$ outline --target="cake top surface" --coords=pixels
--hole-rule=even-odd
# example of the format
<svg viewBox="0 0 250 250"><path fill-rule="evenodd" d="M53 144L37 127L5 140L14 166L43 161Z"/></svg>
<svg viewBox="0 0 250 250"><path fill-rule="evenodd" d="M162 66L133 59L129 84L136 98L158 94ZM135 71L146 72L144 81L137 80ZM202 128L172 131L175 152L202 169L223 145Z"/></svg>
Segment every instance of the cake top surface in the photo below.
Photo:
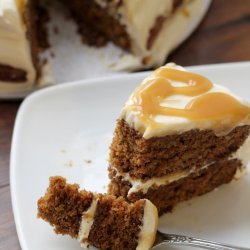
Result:
<svg viewBox="0 0 250 250"><path fill-rule="evenodd" d="M214 84L207 78L197 74L187 71L181 67L171 63L159 68L143 81L141 85L133 92L123 110L122 117L133 127L142 133L144 138L158 137L170 134L183 132L192 129L213 129L217 135L223 135L229 132L238 125L250 124L250 106L240 98L231 93L227 88Z"/></svg>

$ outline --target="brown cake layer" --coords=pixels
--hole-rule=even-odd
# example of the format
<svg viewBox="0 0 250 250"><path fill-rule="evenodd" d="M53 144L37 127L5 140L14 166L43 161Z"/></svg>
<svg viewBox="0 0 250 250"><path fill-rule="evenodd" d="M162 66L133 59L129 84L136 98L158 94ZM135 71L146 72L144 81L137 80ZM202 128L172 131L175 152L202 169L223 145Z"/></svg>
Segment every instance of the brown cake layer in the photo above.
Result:
<svg viewBox="0 0 250 250"><path fill-rule="evenodd" d="M138 244L138 236L142 225L142 221L144 210L145 200L140 200L131 205L130 205L121 197L116 200L112 197L103 197L99 200L94 222L91 229L88 241L92 245L100 249L118 249L116 250L124 249L131 250L136 248Z"/></svg>
<svg viewBox="0 0 250 250"><path fill-rule="evenodd" d="M4 65L0 64L0 81L8 82L13 83L21 83L26 81L27 79L27 74L24 70L11 67L12 66Z"/></svg>
<svg viewBox="0 0 250 250"><path fill-rule="evenodd" d="M147 49L150 50L156 38L160 32L162 28L165 21L166 21L166 17L164 16L160 16L156 18L155 24L151 29L148 37L147 44Z"/></svg>
<svg viewBox="0 0 250 250"><path fill-rule="evenodd" d="M34 44L39 51L42 51L50 47L49 41L48 38L48 34L47 25L50 19L49 14L46 8L42 6L42 1L40 0L36 0L34 1L33 2L33 11L31 11L30 16L32 16L32 22L34 26L31 30L32 34L30 35L36 38L35 39Z"/></svg>
<svg viewBox="0 0 250 250"><path fill-rule="evenodd" d="M122 1L107 1L107 8L99 6L95 1L89 0L75 0L69 1L63 0L71 10L73 18L77 21L78 25L79 32L83 37L83 41L91 45L102 46L108 41L112 41L119 46L129 51L131 45L129 35L127 34L125 26L120 23L115 17L118 16L117 9L122 5ZM160 32L163 26L163 24L167 18L163 16L157 16L154 24L149 33L147 44L147 49L151 48L156 38ZM174 0L173 5L173 13L183 2L183 0ZM113 6L111 7L113 15L110 15L108 10L110 3ZM83 14L81 12L86 9L89 10Z"/></svg>
<svg viewBox="0 0 250 250"><path fill-rule="evenodd" d="M92 0L73 0L69 1L63 0L71 10L72 16L78 24L79 31L83 38L85 42L91 45L102 46L108 41L112 41L119 46L127 50L131 49L130 48L130 39L126 31L124 26L119 23L116 19L109 15L107 10L101 7ZM119 4L116 5L119 6Z"/></svg>
<svg viewBox="0 0 250 250"><path fill-rule="evenodd" d="M208 168L199 170L199 171L177 181L166 185L156 186L151 186L145 194L141 192L132 193L128 198L128 192L132 185L127 181L123 181L120 177L116 177L114 172L111 171L110 174L111 182L109 186L109 192L113 195L118 196L122 196L126 197L131 202L144 198L148 199L158 208L159 216L166 212L170 212L179 202L187 200L191 198L211 191L215 188L222 184L230 182L233 178L236 172L237 168L241 168L241 161L234 159L232 160L223 160L209 166Z"/></svg>
<svg viewBox="0 0 250 250"><path fill-rule="evenodd" d="M37 76L36 75L37 80L41 75L41 72L42 62L39 61L39 53L40 53L49 47L47 29L46 25L49 20L49 16L47 10L41 6L40 0L37 0L33 1L28 1L24 15L24 20L27 27L27 37L30 42L31 49L31 53L34 66L36 70Z"/></svg>
<svg viewBox="0 0 250 250"><path fill-rule="evenodd" d="M51 224L55 228L55 232L59 234L67 234L73 237L77 237L81 220L82 214L85 211L90 207L93 198L93 194L85 191L79 191L79 185L71 185L67 184L65 179L61 177L50 177L50 185L45 196L39 199L38 204L38 216Z"/></svg>
<svg viewBox="0 0 250 250"><path fill-rule="evenodd" d="M222 159L226 159L241 146L249 134L250 132L250 126L248 125L237 127L225 136L216 136L212 130L192 130L179 134L168 135L163 137L157 137L149 139L143 138L141 134L131 127L123 120L118 120L113 141L110 148L110 165L115 168L121 173L129 173L131 177L142 179L147 179L153 177L160 177L168 174L191 169L195 167L199 169L206 165Z"/></svg>
<svg viewBox="0 0 250 250"><path fill-rule="evenodd" d="M100 249L136 249L138 237L141 228L144 211L145 200L140 200L132 204L128 204L123 197L117 198L110 195L99 195L84 191L79 191L79 186L67 184L65 179L61 177L50 177L50 185L45 196L39 199L38 204L38 216L51 224L55 228L55 232L61 234L68 234L73 237L77 238L80 226L82 214L89 208L94 197L98 198L98 202L93 224L91 228L88 240L88 243Z"/></svg>

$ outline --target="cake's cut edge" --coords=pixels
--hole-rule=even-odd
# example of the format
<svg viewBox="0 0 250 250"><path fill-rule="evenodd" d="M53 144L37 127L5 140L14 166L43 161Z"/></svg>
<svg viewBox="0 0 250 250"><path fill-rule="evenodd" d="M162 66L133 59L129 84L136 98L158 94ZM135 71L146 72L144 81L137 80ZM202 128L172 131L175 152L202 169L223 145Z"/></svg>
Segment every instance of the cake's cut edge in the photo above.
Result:
<svg viewBox="0 0 250 250"><path fill-rule="evenodd" d="M230 157L234 157L234 154L239 154L238 150L248 139L250 132L250 125L244 125L234 128L231 132L224 136L218 136L211 130L204 130L194 129L181 133L177 133L160 137L155 137L148 139L143 138L143 135L132 127L123 119L118 119L117 124L112 142L110 146L110 168L115 168L117 172L132 178L147 180L153 178L157 178L174 175L186 175L191 171L203 168L205 166L222 159L226 159ZM244 152L244 158L249 154ZM245 162L249 161L245 158ZM249 145L246 150L250 148Z"/></svg>
<svg viewBox="0 0 250 250"><path fill-rule="evenodd" d="M102 7L98 2L89 0L82 0L84 1L74 0L69 2L64 0L65 4L70 10L73 18L78 25L78 30L82 37L83 41L89 45L93 45L98 47L105 45L109 41L111 41L125 50L129 50L130 46L130 40L129 36L126 31L124 25L120 23L118 19L117 19L109 13L107 7ZM86 15L82 15L82 9L89 9L85 14ZM114 15L117 14L114 6ZM113 4L116 5L116 3Z"/></svg>
<svg viewBox="0 0 250 250"><path fill-rule="evenodd" d="M121 178L117 177L111 173L110 174L111 181L109 185L109 193L113 195L122 196L126 197L131 203L139 199L148 199L156 206L158 210L160 216L166 212L171 212L176 205L181 202L188 200L192 198L209 192L220 186L220 185L228 183L234 179L237 170L242 170L243 167L241 162L235 159L231 159L215 163L195 173L193 173L188 176L172 182L160 185L161 186L155 185L149 186L146 190L142 191L139 186L132 192L130 192L132 186L130 182Z"/></svg>

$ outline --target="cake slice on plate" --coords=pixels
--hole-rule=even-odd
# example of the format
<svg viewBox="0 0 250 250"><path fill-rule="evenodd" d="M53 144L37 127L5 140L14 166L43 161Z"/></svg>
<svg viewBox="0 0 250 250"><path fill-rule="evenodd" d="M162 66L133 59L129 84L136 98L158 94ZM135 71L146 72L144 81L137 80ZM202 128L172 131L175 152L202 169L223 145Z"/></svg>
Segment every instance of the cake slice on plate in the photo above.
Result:
<svg viewBox="0 0 250 250"><path fill-rule="evenodd" d="M171 210L177 203L208 192L222 184L229 182L246 167L250 156L250 106L240 98L233 94L227 88L214 84L206 77L187 71L183 68L174 64L169 64L158 69L145 79L139 87L134 91L123 109L121 117L118 119L113 140L110 149L110 158L109 175L111 180L108 191L115 196L123 196L130 202L145 198L151 200L157 207L160 215Z"/></svg>
<svg viewBox="0 0 250 250"><path fill-rule="evenodd" d="M158 215L156 207L150 201L143 199L137 201L131 204L127 203L122 197L118 198L110 195L101 194L97 194L85 191L79 191L79 186L75 185L67 184L65 179L61 177L50 177L50 185L45 196L39 199L38 204L38 216L51 224L54 228L56 233L61 234L66 234L78 239L82 247L86 247L90 245L94 246L100 249L131 249L143 250L150 249L154 242L158 224Z"/></svg>

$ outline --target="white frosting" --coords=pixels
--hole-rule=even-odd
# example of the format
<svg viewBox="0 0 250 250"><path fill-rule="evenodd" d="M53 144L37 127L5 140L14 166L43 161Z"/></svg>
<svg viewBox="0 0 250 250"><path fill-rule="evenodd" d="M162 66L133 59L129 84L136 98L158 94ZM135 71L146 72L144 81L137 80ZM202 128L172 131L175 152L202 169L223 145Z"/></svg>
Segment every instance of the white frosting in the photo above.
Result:
<svg viewBox="0 0 250 250"><path fill-rule="evenodd" d="M174 116L170 116L156 115L153 120L157 122L164 125L157 128L153 128L144 123L139 117L137 112L130 109L129 106L134 105L133 94L132 94L123 109L122 116L130 126L139 131L140 131L142 127L144 131L143 136L146 140L152 137L159 137L164 136L168 134L179 133L187 131L193 129L211 129L213 126L215 121L205 120L200 120L194 121L186 118ZM178 109L183 109L190 102L198 96L190 97L192 96L174 95L168 97L160 104L161 106L177 108ZM228 94L232 96L245 105L250 105L245 102L239 97L235 96L230 90L225 87L214 84L213 83L213 87L206 93L219 92ZM172 63L170 63L162 67L169 68L174 68L180 70L185 70L185 69ZM171 81L172 86L186 86L184 83ZM141 84L145 84L148 80L153 78L149 75ZM227 123L227 120L220 120L221 124Z"/></svg>
<svg viewBox="0 0 250 250"><path fill-rule="evenodd" d="M30 43L28 40L26 35L27 29L23 19L23 10L19 9L18 5L17 0L0 0L0 64L7 65L16 68L24 70L27 72L27 81L20 83L16 83L0 82L0 91L5 92L17 90L18 91L27 89L33 84L36 77L36 72L33 63L31 53ZM26 0L24 1L26 4Z"/></svg>
<svg viewBox="0 0 250 250"><path fill-rule="evenodd" d="M250 136L248 136L248 137L244 142L241 147L237 150L237 152L232 155L232 158L236 158L240 160L241 160L241 161L243 165L243 166L247 166L247 165L250 160Z"/></svg>
<svg viewBox="0 0 250 250"><path fill-rule="evenodd" d="M241 161L242 165L242 167L237 169L236 173L234 177L235 179L239 179L244 176L247 172L247 166L250 161L250 134L248 137L241 146L230 158L235 159L237 159Z"/></svg>
<svg viewBox="0 0 250 250"><path fill-rule="evenodd" d="M87 211L83 213L82 218L82 219L78 235L78 240L80 243L82 248L83 247L88 247L88 238L92 225L94 221L94 216L96 211L98 200L97 200L94 198L91 204L91 205Z"/></svg>
<svg viewBox="0 0 250 250"><path fill-rule="evenodd" d="M201 20L207 10L211 0L186 0L180 5L176 11L172 12L173 8L173 0L165 1L167 0L134 0L132 1L128 0L123 2L124 7L121 7L121 15L122 13L121 21L126 27L132 42L132 50L133 54L124 56L118 64L112 66L112 68L116 70L133 69L140 69L143 67L157 67L163 64L169 54L173 50L191 34L194 28ZM160 31L155 39L151 48L147 50L147 43L151 28L154 26L157 17L164 16L166 18ZM142 66L142 60L146 58L146 64Z"/></svg>
<svg viewBox="0 0 250 250"><path fill-rule="evenodd" d="M144 211L143 220L143 224L139 235L138 244L136 250L147 250L151 248L154 243L158 226L158 213L157 209L149 200L145 200Z"/></svg>
<svg viewBox="0 0 250 250"><path fill-rule="evenodd" d="M126 28L131 40L132 44L132 48L133 52L139 55L143 55L147 54L147 42L150 34L150 30L154 27L156 20L160 16L166 17L171 14L173 7L173 0L153 0L155 1L149 0L124 0L122 6L121 11L122 15L121 19L121 23L125 24Z"/></svg>
<svg viewBox="0 0 250 250"><path fill-rule="evenodd" d="M210 3L210 0L186 0L184 4L168 19L166 21L159 35L156 39L154 43L152 48L149 53L152 61L152 65L156 67L162 65L165 61L168 54L172 51L184 40L192 33L193 27L197 24L197 20L200 22ZM185 37L182 35L185 34Z"/></svg>

